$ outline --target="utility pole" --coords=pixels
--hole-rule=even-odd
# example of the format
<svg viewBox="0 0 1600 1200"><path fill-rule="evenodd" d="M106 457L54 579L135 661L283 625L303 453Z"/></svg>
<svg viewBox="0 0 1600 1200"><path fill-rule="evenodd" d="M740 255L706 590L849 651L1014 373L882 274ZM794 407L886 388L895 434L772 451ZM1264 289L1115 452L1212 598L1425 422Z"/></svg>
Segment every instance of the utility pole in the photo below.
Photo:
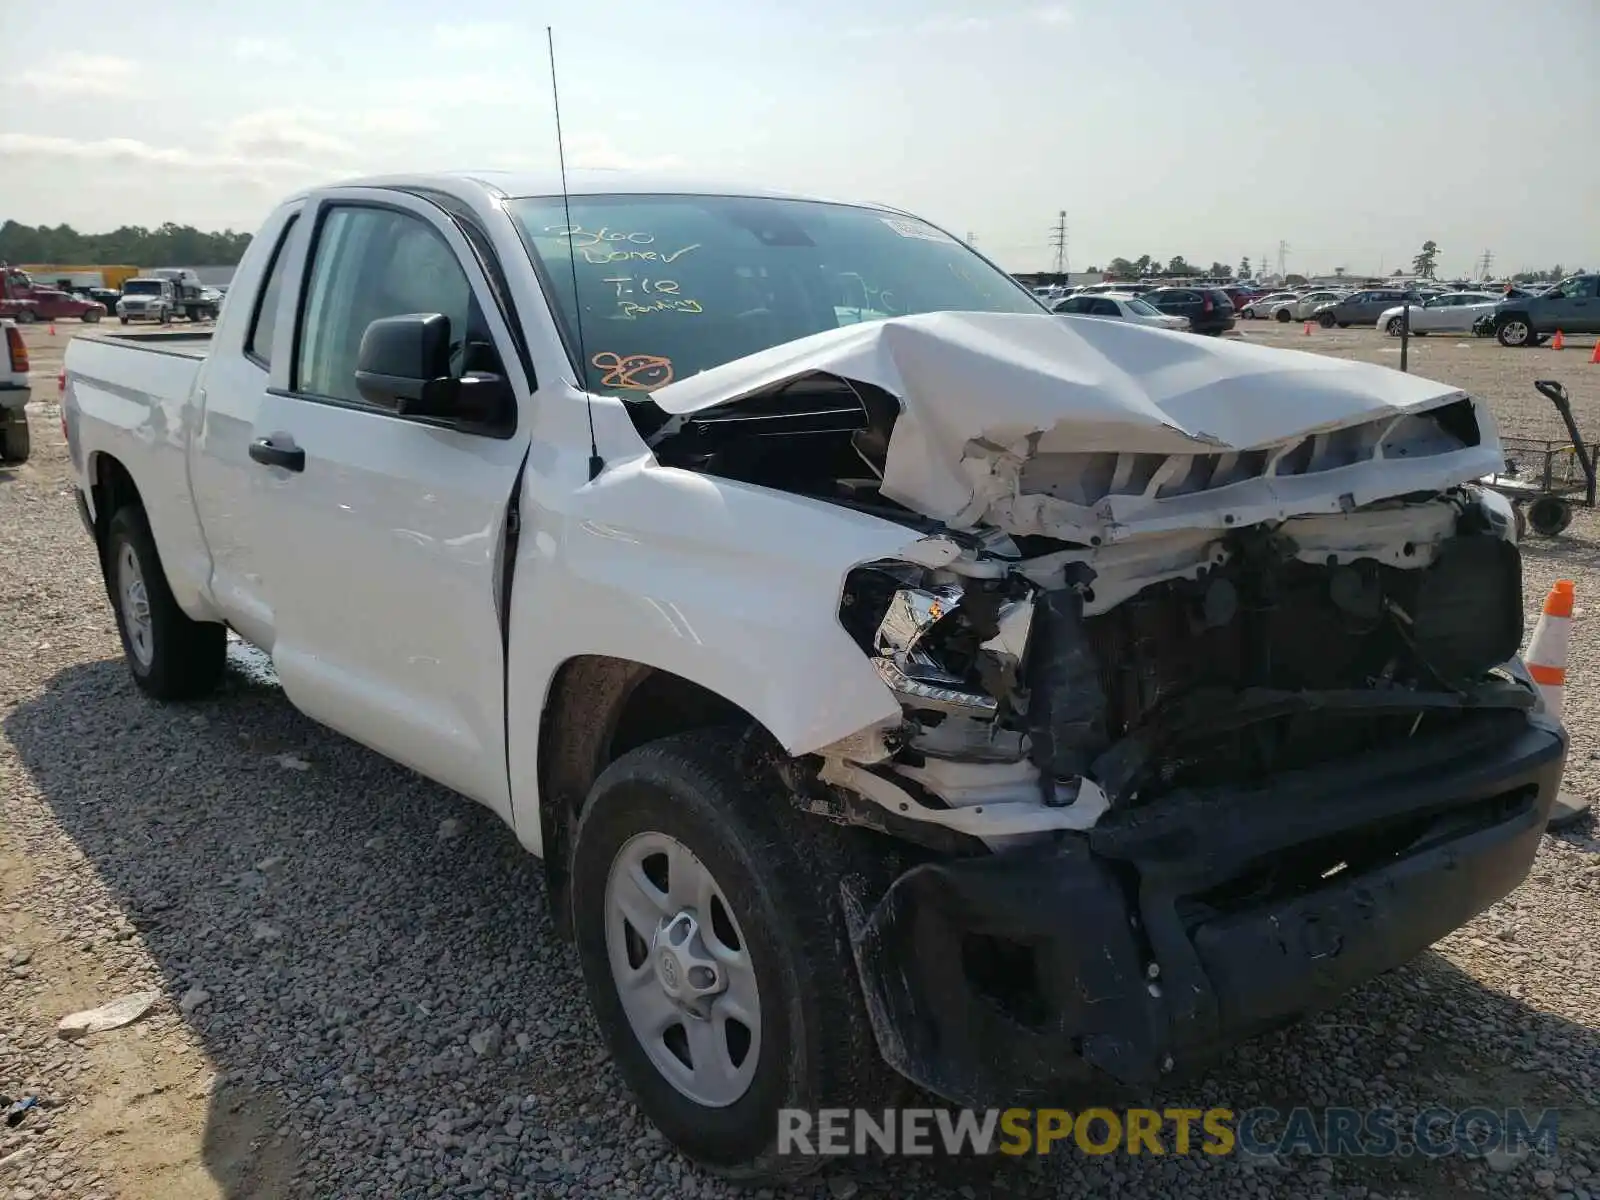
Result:
<svg viewBox="0 0 1600 1200"><path fill-rule="evenodd" d="M1067 271L1067 243L1066 210L1060 210L1058 214L1058 220L1052 232L1051 244L1056 251L1055 264L1055 273L1064 275Z"/></svg>
<svg viewBox="0 0 1600 1200"><path fill-rule="evenodd" d="M1285 240L1280 240L1278 244L1277 259L1278 273L1281 279L1286 273L1286 256L1289 249L1289 245Z"/></svg>

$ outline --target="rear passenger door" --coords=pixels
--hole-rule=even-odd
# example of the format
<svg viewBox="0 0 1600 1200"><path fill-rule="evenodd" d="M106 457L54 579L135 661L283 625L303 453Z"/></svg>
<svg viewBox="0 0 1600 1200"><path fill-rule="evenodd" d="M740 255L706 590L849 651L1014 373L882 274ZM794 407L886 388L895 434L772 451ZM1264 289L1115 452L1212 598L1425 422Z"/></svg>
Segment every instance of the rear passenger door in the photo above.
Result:
<svg viewBox="0 0 1600 1200"><path fill-rule="evenodd" d="M499 587L508 508L525 457L533 383L509 304L490 284L488 238L470 242L456 222L426 200L395 192L348 189L323 193L302 217L309 243L302 268L287 275L272 367L252 429L253 503L262 523L250 547L250 565L273 615L272 657L289 698L307 714L509 816L504 719L503 647ZM449 320L452 378L483 371L507 379L515 396L506 421L492 429L448 417L406 415L363 398L355 377L363 336L375 319L417 313L441 313Z"/></svg>

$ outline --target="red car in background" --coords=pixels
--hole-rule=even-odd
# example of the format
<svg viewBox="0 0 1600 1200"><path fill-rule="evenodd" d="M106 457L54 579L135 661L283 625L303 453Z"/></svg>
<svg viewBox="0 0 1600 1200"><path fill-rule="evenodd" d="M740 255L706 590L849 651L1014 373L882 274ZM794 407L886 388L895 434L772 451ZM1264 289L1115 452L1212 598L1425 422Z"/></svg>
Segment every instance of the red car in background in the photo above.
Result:
<svg viewBox="0 0 1600 1200"><path fill-rule="evenodd" d="M1228 286L1221 289L1231 298L1235 312L1242 310L1258 294L1254 289L1240 286Z"/></svg>
<svg viewBox="0 0 1600 1200"><path fill-rule="evenodd" d="M12 316L21 324L37 321L50 321L78 318L85 322L96 322L106 315L105 305L61 291L34 287L23 295L10 299L0 300L0 315Z"/></svg>

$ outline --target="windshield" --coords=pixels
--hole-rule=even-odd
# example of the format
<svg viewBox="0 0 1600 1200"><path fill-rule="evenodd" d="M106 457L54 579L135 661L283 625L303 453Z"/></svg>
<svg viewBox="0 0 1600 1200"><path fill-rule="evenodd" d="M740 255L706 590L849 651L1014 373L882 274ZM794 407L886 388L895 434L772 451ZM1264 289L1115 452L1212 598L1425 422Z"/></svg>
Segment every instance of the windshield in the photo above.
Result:
<svg viewBox="0 0 1600 1200"><path fill-rule="evenodd" d="M696 195L573 196L570 202L570 243L576 253L577 290L581 299L588 388L603 393L645 392L751 353L842 325L932 311L1042 313L1043 308L1031 293L955 240L919 220L869 209L811 201ZM560 196L513 200L507 203L557 305L569 346L577 346L568 219Z"/></svg>
<svg viewBox="0 0 1600 1200"><path fill-rule="evenodd" d="M124 287L124 294L143 295L159 295L162 290L162 281L156 280L134 280L128 282Z"/></svg>
<svg viewBox="0 0 1600 1200"><path fill-rule="evenodd" d="M1129 298L1122 301L1123 306L1130 312L1140 316L1150 317L1163 315L1155 308L1144 300L1137 298Z"/></svg>

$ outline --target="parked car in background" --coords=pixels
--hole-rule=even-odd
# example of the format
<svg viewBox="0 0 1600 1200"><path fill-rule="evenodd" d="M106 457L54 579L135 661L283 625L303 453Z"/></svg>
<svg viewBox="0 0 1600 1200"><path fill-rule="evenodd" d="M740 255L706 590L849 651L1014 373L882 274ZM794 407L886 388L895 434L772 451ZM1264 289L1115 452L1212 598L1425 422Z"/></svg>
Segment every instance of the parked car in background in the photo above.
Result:
<svg viewBox="0 0 1600 1200"><path fill-rule="evenodd" d="M1518 347L1537 344L1558 330L1568 333L1600 333L1600 274L1587 274L1569 277L1542 295L1505 298L1494 309L1494 333L1503 346Z"/></svg>
<svg viewBox="0 0 1600 1200"><path fill-rule="evenodd" d="M1489 293L1447 292L1411 306L1409 318L1411 332L1420 335L1435 332L1469 332L1479 318L1493 311L1502 298ZM1404 304L1386 309L1376 320L1377 327L1391 336L1400 336L1404 317Z"/></svg>
<svg viewBox="0 0 1600 1200"><path fill-rule="evenodd" d="M1187 318L1192 332L1215 336L1233 328L1236 322L1232 299L1219 288L1163 287L1144 293L1142 299L1163 313Z"/></svg>
<svg viewBox="0 0 1600 1200"><path fill-rule="evenodd" d="M164 324L170 322L178 307L176 291L173 283L169 278L151 276L132 279L125 284L117 306L117 314L122 325L134 320L152 320Z"/></svg>
<svg viewBox="0 0 1600 1200"><path fill-rule="evenodd" d="M28 350L15 321L9 318L0 318L0 462L15 463L26 461L30 452L29 431L25 409L31 395L29 379L30 363Z"/></svg>
<svg viewBox="0 0 1600 1200"><path fill-rule="evenodd" d="M1272 306L1266 315L1281 323L1310 319L1319 308L1334 303L1343 298L1344 293L1330 290L1317 290L1303 293L1286 302L1281 302Z"/></svg>
<svg viewBox="0 0 1600 1200"><path fill-rule="evenodd" d="M1243 309L1256 295L1253 289L1236 285L1228 285L1221 288L1232 300L1236 313L1240 313Z"/></svg>
<svg viewBox="0 0 1600 1200"><path fill-rule="evenodd" d="M1094 284L1086 285L1079 289L1081 293L1090 294L1104 294L1113 293L1133 295L1141 295L1155 289L1157 285L1132 282L1122 282L1110 281Z"/></svg>
<svg viewBox="0 0 1600 1200"><path fill-rule="evenodd" d="M1314 317L1322 327L1347 327L1354 324L1373 325L1388 308L1401 304L1409 298L1414 303L1421 303L1420 298L1414 290L1386 288L1359 291L1336 300L1327 302L1314 308L1306 315Z"/></svg>
<svg viewBox="0 0 1600 1200"><path fill-rule="evenodd" d="M1252 319L1262 319L1270 316L1275 307L1281 304L1298 299L1298 294L1290 291L1278 291L1253 296L1239 311L1239 316Z"/></svg>
<svg viewBox="0 0 1600 1200"><path fill-rule="evenodd" d="M1099 294L1070 296L1058 302L1051 311L1062 315L1083 316L1117 320L1159 328L1188 331L1190 324L1186 317L1166 314L1155 308L1140 297L1123 293L1103 293Z"/></svg>
<svg viewBox="0 0 1600 1200"><path fill-rule="evenodd" d="M120 294L117 290L110 288L91 288L88 292L88 298L102 305L107 313L113 312L117 302L120 298Z"/></svg>
<svg viewBox="0 0 1600 1200"><path fill-rule="evenodd" d="M35 287L25 299L16 303L15 319L20 323L77 319L91 323L99 321L108 312L103 304L60 290Z"/></svg>

